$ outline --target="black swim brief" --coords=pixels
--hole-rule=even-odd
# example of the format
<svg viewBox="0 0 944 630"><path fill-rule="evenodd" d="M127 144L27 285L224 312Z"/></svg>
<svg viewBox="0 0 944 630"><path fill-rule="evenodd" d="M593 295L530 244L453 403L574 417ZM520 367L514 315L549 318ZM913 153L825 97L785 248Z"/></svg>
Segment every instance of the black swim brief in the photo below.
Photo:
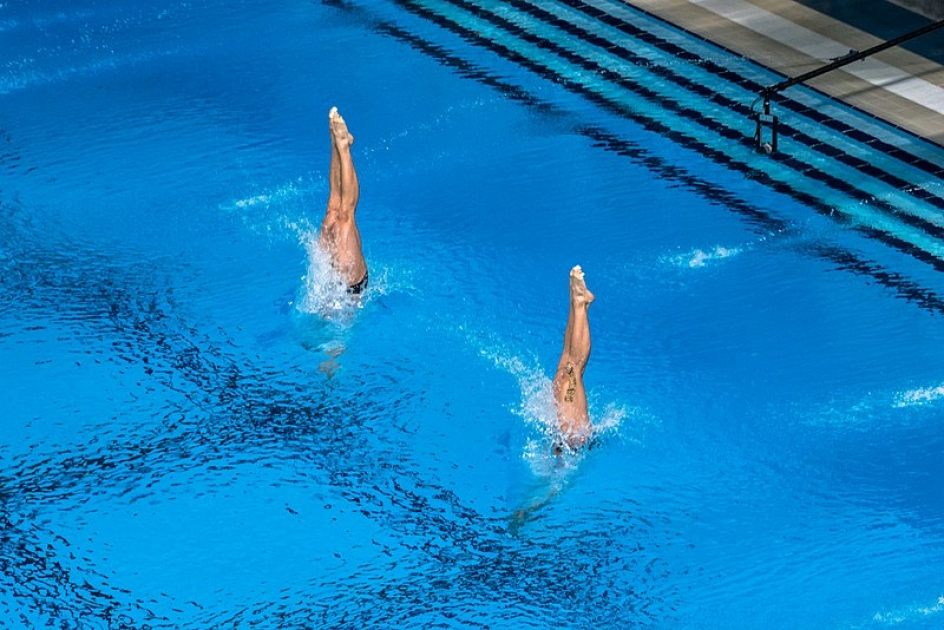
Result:
<svg viewBox="0 0 944 630"><path fill-rule="evenodd" d="M369 275L366 271L364 277L358 282L354 284L347 287L347 293L354 295L360 295L367 288L368 284Z"/></svg>

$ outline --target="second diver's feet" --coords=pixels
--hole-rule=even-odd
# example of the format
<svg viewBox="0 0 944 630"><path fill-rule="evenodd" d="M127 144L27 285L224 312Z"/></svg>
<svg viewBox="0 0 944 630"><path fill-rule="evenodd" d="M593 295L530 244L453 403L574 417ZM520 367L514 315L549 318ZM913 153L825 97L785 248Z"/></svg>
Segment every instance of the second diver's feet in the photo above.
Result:
<svg viewBox="0 0 944 630"><path fill-rule="evenodd" d="M572 268L570 275L570 289L571 299L575 305L581 305L587 307L593 302L595 298L594 294L590 292L586 285L583 272L579 264Z"/></svg>
<svg viewBox="0 0 944 630"><path fill-rule="evenodd" d="M354 136L350 133L344 120L338 111L337 107L332 107L329 113L329 127L335 142L339 147L346 147L352 145L354 141Z"/></svg>

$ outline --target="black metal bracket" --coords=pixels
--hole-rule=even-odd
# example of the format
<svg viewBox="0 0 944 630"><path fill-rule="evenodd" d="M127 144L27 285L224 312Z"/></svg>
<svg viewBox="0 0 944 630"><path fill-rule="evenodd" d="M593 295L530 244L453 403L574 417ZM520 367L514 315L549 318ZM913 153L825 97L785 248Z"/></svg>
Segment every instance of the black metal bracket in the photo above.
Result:
<svg viewBox="0 0 944 630"><path fill-rule="evenodd" d="M765 88L760 95L763 100L763 112L755 112L752 105L752 117L756 123L755 135L754 139L757 150L769 153L776 152L778 144L778 118L770 113L770 99L772 95L790 87L867 57L878 52L938 29L944 26L944 19L908 33L863 51L850 50L846 55L833 59L831 63L804 74ZM764 129L770 129L769 139L764 138Z"/></svg>
<svg viewBox="0 0 944 630"><path fill-rule="evenodd" d="M754 140L756 150L769 154L778 151L778 117L770 114L770 95L765 93L764 98L764 106L762 112L754 112L753 115L756 125ZM765 136L764 129L769 129L769 134Z"/></svg>

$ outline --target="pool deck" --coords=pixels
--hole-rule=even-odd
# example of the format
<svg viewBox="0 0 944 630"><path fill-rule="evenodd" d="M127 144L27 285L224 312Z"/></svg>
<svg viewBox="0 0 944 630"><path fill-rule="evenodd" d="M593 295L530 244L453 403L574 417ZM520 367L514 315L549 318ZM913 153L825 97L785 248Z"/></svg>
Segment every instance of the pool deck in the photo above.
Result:
<svg viewBox="0 0 944 630"><path fill-rule="evenodd" d="M819 68L852 51L862 51L885 42L879 38L810 8L788 0L622 0L627 3L791 78ZM944 147L944 66L899 47L894 47L811 80L805 84ZM944 33L942 29L922 37L942 37Z"/></svg>

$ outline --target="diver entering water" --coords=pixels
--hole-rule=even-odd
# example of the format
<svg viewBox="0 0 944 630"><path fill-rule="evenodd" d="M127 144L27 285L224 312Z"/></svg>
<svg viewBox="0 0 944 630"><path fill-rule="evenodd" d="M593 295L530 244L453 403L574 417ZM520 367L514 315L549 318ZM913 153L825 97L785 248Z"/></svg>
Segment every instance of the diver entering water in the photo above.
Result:
<svg viewBox="0 0 944 630"><path fill-rule="evenodd" d="M583 377L591 351L591 341L588 314L588 310L595 297L587 288L582 269L578 264L570 272L570 305L567 325L565 331L563 351L553 381L553 389L560 435L551 448L556 456L562 454L565 448L578 449L588 442L592 432Z"/></svg>
<svg viewBox="0 0 944 630"><path fill-rule="evenodd" d="M564 455L592 445L593 426L590 421L585 387L583 377L591 351L591 343L588 310L595 297L587 288L582 269L578 264L570 270L569 314L564 337L564 346L552 384L557 423L557 435L553 441L551 451L561 466L567 461ZM550 502L562 489L553 484L545 495L532 501L527 507L514 511L509 522L509 533L515 536L530 517Z"/></svg>
<svg viewBox="0 0 944 630"><path fill-rule="evenodd" d="M354 138L336 107L332 107L328 114L331 143L331 155L329 181L330 187L326 211L319 235L319 246L328 256L332 266L347 288L347 292L353 295L359 295L366 289L368 282L368 269L363 254L360 233L355 221L355 214L359 198L359 183L351 153Z"/></svg>

